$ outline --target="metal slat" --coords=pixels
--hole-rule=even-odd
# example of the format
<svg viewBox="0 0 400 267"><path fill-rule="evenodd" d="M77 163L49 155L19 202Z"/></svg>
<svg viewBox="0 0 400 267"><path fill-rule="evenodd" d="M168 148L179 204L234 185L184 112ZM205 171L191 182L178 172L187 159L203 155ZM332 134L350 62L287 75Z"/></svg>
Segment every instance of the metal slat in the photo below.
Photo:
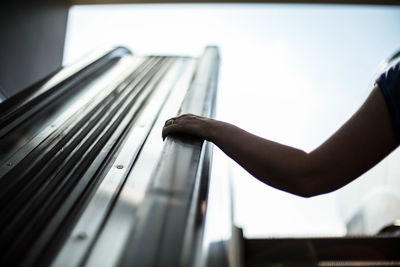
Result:
<svg viewBox="0 0 400 267"><path fill-rule="evenodd" d="M101 230L96 238L96 242L92 244L92 249L86 254L86 258L83 266L91 266L95 267L104 266L116 266L117 263L129 236L130 231L135 228L138 216L137 211L143 203L143 199L152 177L152 171L156 166L159 159L162 155L163 142L160 135L161 130L166 120L177 113L184 97L191 80L195 63L195 59L188 59L188 63L184 67L182 73L173 90L167 99L165 104L147 139L128 176L110 211L109 217L104 223ZM91 227L89 215L82 218L82 223L78 223L76 231L74 230L76 237L83 231ZM69 266L69 261L67 255L64 255L63 260L57 261L57 266ZM79 243L84 243L84 241L77 242L76 239L71 240L71 246L77 246L79 250Z"/></svg>
<svg viewBox="0 0 400 267"><path fill-rule="evenodd" d="M53 115L48 112L42 116L50 117L41 129L33 131L32 127L26 126L20 127L4 138L0 141L0 145L2 149L0 155L0 182L4 175L40 145L45 142L51 142L51 138L56 134L61 137L60 129L68 130L69 128L62 127L65 125L73 126L72 121L79 121L91 110L98 104L103 101L106 96L112 92L130 76L134 71L142 66L143 57L139 57L125 56L112 68L99 78L89 84L85 90L80 90L78 94L61 103L55 103L61 108ZM35 118L30 123L42 121ZM8 147L4 150L6 143Z"/></svg>
<svg viewBox="0 0 400 267"><path fill-rule="evenodd" d="M107 52L106 54L73 73L65 75L55 86L47 88L44 91L42 86L43 82L39 82L39 86L33 86L27 90L23 91L9 101L4 101L0 109L0 114L2 114L0 118L0 139L13 129L50 103L70 90L70 89L86 79L92 79L102 73L119 59L121 56L130 53L127 49L120 47ZM31 97L26 97L25 94L32 95ZM38 87L42 90L36 92Z"/></svg>
<svg viewBox="0 0 400 267"><path fill-rule="evenodd" d="M159 115L160 109L164 106L166 97L169 95L179 77L182 73L182 69L187 65L185 61L180 58L176 61L159 85L141 114L135 122L135 126L131 128L127 134L126 141L122 146L116 157L109 163L111 167L105 176L99 188L91 200L68 239L68 240L53 265L54 266L79 266L95 241L97 234L108 214L111 210L113 201L122 187L138 154L145 142L150 142L147 137ZM84 232L85 238L77 241L77 236L81 236ZM93 214L98 214L94 218ZM158 139L160 134L157 134Z"/></svg>
<svg viewBox="0 0 400 267"><path fill-rule="evenodd" d="M55 139L55 145L48 153L43 153L43 150L26 159L27 164L34 162L35 157L40 157L41 152L43 154L43 158L41 158L40 162L33 166L37 168L30 169L27 165L18 166L18 165L14 167L15 172L12 171L7 175L9 179L4 179L1 191L1 202L6 204L6 209L2 209L2 221L8 221L9 218L6 217L7 209L12 209L19 211L18 202L21 204L26 203L27 198L31 197L32 193L37 192L38 188L41 185L40 180L35 187L28 179L33 180L39 177L41 181L45 183L50 179L51 170L58 166L64 158L70 155L70 153L86 135L85 133L91 131L93 128L95 121L92 117L93 113L101 111L105 113L114 102L110 101L106 106L99 110L101 105L97 106L93 111L76 123L76 125L66 133L63 139L59 141ZM19 186L13 191L9 188L13 181L17 181L18 177L25 179L23 187ZM71 138L79 131L81 138L80 138L69 144L69 149L63 148L66 143L71 142ZM92 124L86 125L86 130L82 130L82 126L87 123L91 117ZM45 169L45 167L52 159L53 161L53 167ZM7 193L15 202L7 202ZM103 115L99 113L96 118L98 120L102 119ZM58 158L54 158L58 152L59 161L54 162ZM44 170L47 170L47 173L43 173ZM22 189L26 188L27 192ZM22 172L28 170L30 172ZM17 191L20 193L16 195ZM20 195L22 199L19 198Z"/></svg>
<svg viewBox="0 0 400 267"><path fill-rule="evenodd" d="M213 116L218 64L218 50L210 46L198 61L192 58L164 56L149 57L139 63L123 49L109 51L93 60L65 72L56 79L46 80L22 94L9 99L5 105L1 105L4 138L0 138L0 145L6 144L6 150L0 154L0 232L0 264L7 266L48 266L55 259L54 266L69 266L69 252L74 251L73 266L98 266L104 239L110 232L109 227L121 210L132 182L147 183L134 188L140 194L134 194L135 199L143 198L140 206L133 205L135 221L125 221L125 236L119 236L118 248L112 251L108 262L113 266L133 263L129 250L135 255L134 262L146 263L146 254L156 256L156 265L185 266L194 262L201 248L204 224L204 204L207 196L211 154L210 146L203 146L203 140L169 137L165 144L161 143L160 131L165 119L175 114L181 103L178 113L193 113L205 116ZM123 65L131 69L118 75L112 83L97 89L91 87L106 73ZM153 243L149 251L138 249L137 242L154 238L161 243ZM87 241L76 246L76 235ZM19 135L24 137L22 142L12 141ZM81 235L81 229L86 229L90 236ZM133 234L141 229L146 236ZM142 180L135 175L146 172ZM151 144L157 138L158 148ZM151 155L155 162L145 161ZM173 97L184 98L182 103ZM125 64L113 64L114 60ZM170 240L176 245L171 247Z"/></svg>
<svg viewBox="0 0 400 267"><path fill-rule="evenodd" d="M70 179L68 176L72 167L76 165L76 160L82 159L81 158L80 154L88 149L93 144L97 145L100 143L94 142L97 137L103 130L105 126L111 119L124 102L122 101L109 114L104 122L100 124L100 128L94 128L93 137L87 138L87 140L78 150L74 149L77 153L70 155L71 151L67 149L62 153L68 155L69 159L67 165L64 166L60 165L62 158L58 161L53 162L53 166L57 166L61 171L52 179L49 172L44 174L38 173L42 176L52 180L51 186L46 188L44 192L39 192L35 195L39 197L36 202L41 211L38 211L30 205L24 207L25 213L20 211L21 217L23 214L26 219L20 217L13 220L16 222L25 222L31 215L34 218L41 218L45 221L47 216L40 214L44 212L48 214L57 207L57 203L63 200L65 196L69 193L79 175L75 175L75 179ZM20 236L21 241L18 242L18 238L15 237L14 234L19 228L17 223L10 223L14 227L5 232L11 237L13 236L13 244L20 244L20 246L26 246L33 237L30 235L23 234L28 232L30 228L25 226L19 236ZM42 223L32 222L29 227L35 227L35 225L42 225ZM108 138L108 136L104 135L102 136L103 144ZM73 148L77 145L71 143L70 147ZM158 67L151 73L157 73ZM142 83L142 87L146 85L146 82ZM12 250L12 246L9 245L9 250ZM54 206L50 209L48 205ZM133 96L133 101L137 97ZM138 88L138 92L142 91ZM14 233L11 229L15 229ZM16 249L13 251L17 251L20 249ZM59 199L58 202L54 200ZM122 100L126 99L122 97ZM155 65L158 66L157 62ZM113 125L118 125L118 123Z"/></svg>
<svg viewBox="0 0 400 267"><path fill-rule="evenodd" d="M189 218L191 204L195 195L194 188L196 181L201 175L202 169L198 167L202 160L202 155L203 140L191 138L180 138L168 137L163 151L163 155L153 175L153 179L150 189L146 192L146 197L138 213L140 220L136 228L132 232L124 253L118 266L130 266L134 261L137 266L184 266L182 251L184 247L197 240L185 241L185 231ZM209 47L200 59L192 82L181 108L180 113L192 113L209 117L212 113L216 87L215 80L218 67L218 52L216 48Z"/></svg>
<svg viewBox="0 0 400 267"><path fill-rule="evenodd" d="M74 174L73 180L78 182L71 185L72 192L66 191L67 197L59 199L64 203L57 210L57 212L40 236L39 240L35 244L34 248L30 254L34 255L35 251L40 251L40 248L46 245L48 241L53 237L58 226L62 223L66 229L70 226L70 221L76 221L76 215L97 185L104 177L102 174L102 165L107 165L108 159L113 156L115 150L120 140L125 138L125 133L131 126L133 121L137 119L138 114L142 110L143 106L149 97L153 92L155 87L160 81L168 70L174 59L163 59L162 64L157 64L157 69L154 75L145 84L141 94L133 98L126 106L117 119L113 121L111 126L105 133L101 134L101 138L94 143L93 149L87 152L83 162L80 163ZM30 266L33 261L34 256L31 256L24 260L24 266ZM54 246L52 245L47 245L46 254ZM105 146L109 147L108 151L103 151L102 155L100 152ZM93 165L94 160L98 160L97 164ZM97 155L96 159L89 155ZM70 212L73 204L75 208ZM65 190L65 187L61 189Z"/></svg>
<svg viewBox="0 0 400 267"><path fill-rule="evenodd" d="M136 74L143 71L143 66L138 68L133 74L124 81L105 97L95 106L91 108L84 108L87 110L79 110L70 120L65 122L59 129L51 135L34 150L30 153L18 164L14 164L14 167L0 179L0 197L3 203L3 197L6 192L12 190L10 189L15 183L19 182L18 177L23 177L32 176L38 172L42 167L46 163L79 131L83 129L82 128L94 115L100 111L105 112L112 104L112 98L119 96L125 87L129 85L130 81L136 78ZM38 163L39 167L30 171L34 162L39 160L42 157L47 157L41 160L42 163ZM147 64L145 61L145 67Z"/></svg>

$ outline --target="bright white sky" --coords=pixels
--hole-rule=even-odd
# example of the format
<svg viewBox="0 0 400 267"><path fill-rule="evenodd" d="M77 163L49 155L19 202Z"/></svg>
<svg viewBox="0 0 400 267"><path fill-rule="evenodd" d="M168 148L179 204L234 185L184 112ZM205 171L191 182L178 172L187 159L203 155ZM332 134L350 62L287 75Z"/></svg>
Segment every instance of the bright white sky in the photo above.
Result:
<svg viewBox="0 0 400 267"><path fill-rule="evenodd" d="M199 56L206 45L211 44L219 46L222 60L221 64L217 113L217 118L233 123L251 132L269 139L310 151L321 143L348 119L361 104L372 88L374 76L381 62L400 48L400 8L364 6L241 4L223 4L149 5L81 6L70 8L64 59L64 64L70 63L88 52L105 45L123 45L129 47L137 54L173 54ZM216 149L214 166L221 166L214 173L214 178L229 171L234 182L235 212L236 223L244 228L245 234L250 237L271 236L342 235L346 232L342 213L338 208L337 202L338 192L310 199L302 199L271 188L258 182Z"/></svg>

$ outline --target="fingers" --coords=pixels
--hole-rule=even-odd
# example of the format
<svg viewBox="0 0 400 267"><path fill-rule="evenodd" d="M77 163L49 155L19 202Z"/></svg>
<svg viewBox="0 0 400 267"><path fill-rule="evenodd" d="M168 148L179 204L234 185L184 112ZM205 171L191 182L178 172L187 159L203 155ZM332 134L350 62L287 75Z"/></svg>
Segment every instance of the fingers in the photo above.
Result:
<svg viewBox="0 0 400 267"><path fill-rule="evenodd" d="M168 126L174 123L174 119L170 119L165 122L165 126Z"/></svg>
<svg viewBox="0 0 400 267"><path fill-rule="evenodd" d="M162 137L164 141L166 137L171 134L180 133L187 133L182 125L179 125L174 123L163 127L162 132Z"/></svg>
<svg viewBox="0 0 400 267"><path fill-rule="evenodd" d="M192 119L196 117L195 115L191 114L184 114L170 119L169 119L166 121L164 127L169 126L173 124L180 124L180 122L183 122L187 120L188 119Z"/></svg>
<svg viewBox="0 0 400 267"><path fill-rule="evenodd" d="M170 125L169 126L165 125L162 130L162 137L164 141L166 137L166 136L170 134L171 132L171 127L169 127Z"/></svg>
<svg viewBox="0 0 400 267"><path fill-rule="evenodd" d="M162 137L164 141L167 135L174 133L181 132L185 127L181 128L182 124L183 126L187 124L188 120L195 118L196 116L192 114L185 114L169 119L166 121L162 131Z"/></svg>
<svg viewBox="0 0 400 267"><path fill-rule="evenodd" d="M204 139L208 141L212 133L211 129L213 129L215 125L216 121L208 118L195 115L191 114L184 114L179 116L172 118L166 121L162 131L162 137L165 141L166 136L177 133L189 135Z"/></svg>
<svg viewBox="0 0 400 267"><path fill-rule="evenodd" d="M176 122L176 118L173 118L166 121L164 126L162 130L162 137L164 141L166 137L167 136L172 133L177 132L179 127L178 128L178 124Z"/></svg>

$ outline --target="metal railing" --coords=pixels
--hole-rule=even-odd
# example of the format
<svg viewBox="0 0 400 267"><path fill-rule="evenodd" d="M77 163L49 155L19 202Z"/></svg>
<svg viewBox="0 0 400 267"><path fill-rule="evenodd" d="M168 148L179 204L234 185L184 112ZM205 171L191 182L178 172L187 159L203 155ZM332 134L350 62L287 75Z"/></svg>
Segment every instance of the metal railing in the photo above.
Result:
<svg viewBox="0 0 400 267"><path fill-rule="evenodd" d="M196 253L201 253L202 232L204 228L204 210L202 206L207 199L209 173L211 161L211 148L201 140L188 137L168 137L164 144L161 139L161 129L165 120L180 113L191 113L213 117L219 63L218 48L208 47L200 58L172 56L157 56L141 57L133 56L125 48L117 48L105 51L64 69L1 104L0 157L0 262L2 266L131 266L133 262L138 266L184 266L193 265Z"/></svg>

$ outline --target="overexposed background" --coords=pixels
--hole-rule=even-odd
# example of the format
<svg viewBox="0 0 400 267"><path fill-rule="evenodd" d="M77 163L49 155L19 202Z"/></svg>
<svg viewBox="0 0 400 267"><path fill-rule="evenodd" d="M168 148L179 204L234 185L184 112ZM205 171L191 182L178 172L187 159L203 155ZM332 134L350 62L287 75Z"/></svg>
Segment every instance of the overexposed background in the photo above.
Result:
<svg viewBox="0 0 400 267"><path fill-rule="evenodd" d="M70 9L63 64L69 64L99 47L110 45L125 45L136 54L173 54L199 56L206 45L216 45L220 48L221 62L217 111L217 118L233 123L251 132L269 139L310 151L320 144L348 119L364 100L372 88L375 75L382 61L400 48L400 8L372 6L241 4L139 4L127 5L76 6ZM303 199L271 188L258 182L216 148L215 152L213 179L218 179L218 175L230 175L234 186L235 221L248 237L342 235L346 233L345 223L362 202L356 196L356 183L333 193L309 199ZM382 171L377 170L373 177L381 175Z"/></svg>

